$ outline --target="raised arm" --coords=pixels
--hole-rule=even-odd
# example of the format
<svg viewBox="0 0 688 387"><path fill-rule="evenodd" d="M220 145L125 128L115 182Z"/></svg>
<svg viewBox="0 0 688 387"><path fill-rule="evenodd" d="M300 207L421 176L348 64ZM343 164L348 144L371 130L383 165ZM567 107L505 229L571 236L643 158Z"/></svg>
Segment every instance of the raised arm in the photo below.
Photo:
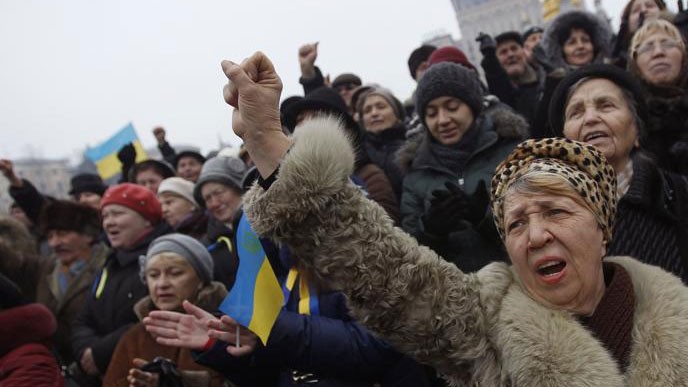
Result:
<svg viewBox="0 0 688 387"><path fill-rule="evenodd" d="M243 112L241 104L234 114L234 129L247 140L247 149L263 158L264 165L275 165L271 171L261 172L264 177L280 164L277 180L267 190L255 185L245 197L244 209L255 231L259 234L287 244L321 280L343 290L347 296L355 318L390 341L396 348L438 368L443 373L453 375L460 371L459 364L468 364L493 354L487 338L492 306L481 301L486 292L503 292L510 272L502 266L492 266L479 276L465 275L453 265L445 262L429 249L421 246L409 235L394 226L381 207L367 199L349 179L354 165L354 153L346 136L334 119L314 119L299 128L292 149L284 157L288 144L267 137L279 134L265 131L265 124L256 125L245 118L254 112ZM235 79L239 101L243 98L243 86ZM276 143L285 146L280 151L267 149ZM248 92L261 92L256 87L249 87ZM250 59L241 66L249 67ZM243 118L238 126L237 116ZM253 130L260 134L254 137Z"/></svg>

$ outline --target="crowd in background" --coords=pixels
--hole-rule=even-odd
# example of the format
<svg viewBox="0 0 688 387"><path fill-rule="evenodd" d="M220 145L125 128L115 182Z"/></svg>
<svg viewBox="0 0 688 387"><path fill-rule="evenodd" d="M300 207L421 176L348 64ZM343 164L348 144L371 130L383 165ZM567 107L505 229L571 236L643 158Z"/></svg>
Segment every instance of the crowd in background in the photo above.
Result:
<svg viewBox="0 0 688 387"><path fill-rule="evenodd" d="M286 246L262 241L287 297L266 344L258 341L254 334L218 313L218 307L235 282L239 263L236 236L244 192L270 178L260 176L246 150L205 155L194 151L175 152L163 127L152 130L164 159L136 162L136 149L130 144L117 153L122 166L120 183L108 187L97 174L77 174L70 180L72 200L53 199L16 175L11 160L0 160L0 171L7 178L13 203L10 216L0 217L0 385L164 386L274 386L301 385L344 386L446 386L439 372L398 351L351 318L343 294L310 274ZM322 115L337 116L356 149L351 181L384 210L394 224L465 272L475 272L491 262L508 260L490 207L489 186L496 167L522 140L561 137L591 144L600 150L616 173L618 209L606 255L626 255L660 267L688 283L688 54L683 14L670 14L662 0L630 0L623 11L620 29L614 34L607 22L583 10L558 15L548 26L475 37L482 53L482 63L471 63L459 48L423 45L411 52L407 62L410 75L417 84L413 95L404 102L385 87L347 72L329 81L317 64L318 44L305 44L297 50L304 95L285 98L279 108L284 132L292 135ZM170 329L180 336L163 344L159 338L172 336ZM585 82L592 77L604 82ZM215 336L205 330L215 327Z"/></svg>

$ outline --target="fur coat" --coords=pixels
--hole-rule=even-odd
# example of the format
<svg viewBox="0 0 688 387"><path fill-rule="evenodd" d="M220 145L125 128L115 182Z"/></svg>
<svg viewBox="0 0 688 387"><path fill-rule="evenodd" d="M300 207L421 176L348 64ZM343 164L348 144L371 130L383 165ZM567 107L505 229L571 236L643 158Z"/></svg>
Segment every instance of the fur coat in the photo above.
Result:
<svg viewBox="0 0 688 387"><path fill-rule="evenodd" d="M244 209L255 231L261 235L286 243L322 281L328 281L345 292L354 316L372 330L420 361L435 366L453 386L688 386L688 336L684 333L688 322L688 291L677 278L661 270L626 257L606 258L623 266L632 279L636 300L629 368L622 373L610 354L596 338L570 313L546 308L529 297L511 268L506 263L493 263L474 274L465 274L397 228L379 207L365 198L348 180L354 159L350 146L333 121L313 120L301 128L289 153L282 162L278 178L267 192L256 184L245 197Z"/></svg>

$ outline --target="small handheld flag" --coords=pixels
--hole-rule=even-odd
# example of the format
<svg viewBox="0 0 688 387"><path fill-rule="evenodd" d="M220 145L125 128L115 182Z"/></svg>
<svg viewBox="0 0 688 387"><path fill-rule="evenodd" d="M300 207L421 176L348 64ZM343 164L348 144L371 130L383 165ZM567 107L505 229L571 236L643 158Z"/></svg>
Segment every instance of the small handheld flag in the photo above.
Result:
<svg viewBox="0 0 688 387"><path fill-rule="evenodd" d="M284 297L282 289L258 237L251 227L245 214L242 214L236 234L239 263L235 282L228 294L219 307L222 312L230 316L240 324L255 333L264 345L266 344L271 330L284 303Z"/></svg>

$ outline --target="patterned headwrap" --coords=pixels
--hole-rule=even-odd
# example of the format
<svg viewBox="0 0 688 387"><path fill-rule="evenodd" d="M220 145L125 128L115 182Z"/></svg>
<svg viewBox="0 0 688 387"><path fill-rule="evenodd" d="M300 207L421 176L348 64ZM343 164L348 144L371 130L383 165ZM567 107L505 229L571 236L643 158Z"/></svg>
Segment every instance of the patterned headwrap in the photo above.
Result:
<svg viewBox="0 0 688 387"><path fill-rule="evenodd" d="M505 239L504 215L504 195L514 181L532 171L541 171L553 173L561 176L566 179L593 211L607 241L611 240L613 223L616 210L616 177L614 171L601 152L591 145L568 139L554 138L538 139L521 142L504 161L497 167L493 178L491 191L492 207L495 222L502 239Z"/></svg>

